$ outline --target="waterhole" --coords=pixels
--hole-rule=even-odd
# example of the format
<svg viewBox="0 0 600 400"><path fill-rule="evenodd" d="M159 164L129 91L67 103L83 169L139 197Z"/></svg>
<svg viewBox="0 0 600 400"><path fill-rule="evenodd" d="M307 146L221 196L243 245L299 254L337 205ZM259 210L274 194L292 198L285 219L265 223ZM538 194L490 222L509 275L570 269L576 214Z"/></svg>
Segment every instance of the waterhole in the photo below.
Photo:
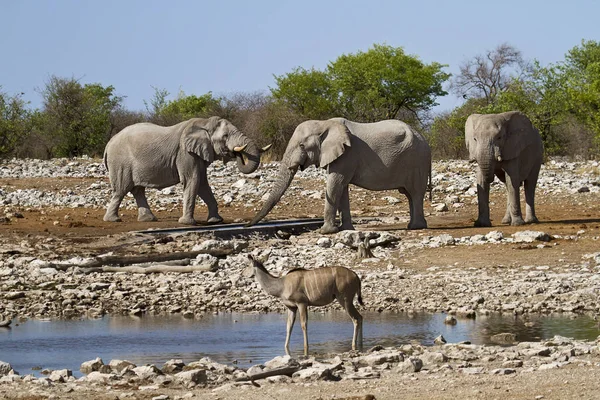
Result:
<svg viewBox="0 0 600 400"><path fill-rule="evenodd" d="M112 359L124 359L139 365L150 363L159 366L171 359L180 359L187 363L208 356L214 361L246 367L264 362L284 353L286 315L277 313L259 314L221 313L217 315L208 314L198 319L186 319L180 316L107 317L91 320L58 320L42 321L33 319L22 322L13 321L12 328L0 328L0 360L10 363L19 373L39 375L41 369L71 369L76 376L80 376L79 369L82 362L101 357L106 364ZM594 340L600 333L597 322L588 316L570 316L562 315L538 316L478 315L476 319L458 319L457 325L445 325L445 314L364 312L364 350L376 345L395 346L415 342L431 346L435 337L442 334L449 343L467 341L476 344L490 344L491 335L507 332L514 333L518 341L538 341L558 335L584 340ZM308 332L311 355L326 355L350 350L353 326L348 316L340 311L309 312ZM291 349L294 356L302 355L302 333L298 319L292 335Z"/></svg>

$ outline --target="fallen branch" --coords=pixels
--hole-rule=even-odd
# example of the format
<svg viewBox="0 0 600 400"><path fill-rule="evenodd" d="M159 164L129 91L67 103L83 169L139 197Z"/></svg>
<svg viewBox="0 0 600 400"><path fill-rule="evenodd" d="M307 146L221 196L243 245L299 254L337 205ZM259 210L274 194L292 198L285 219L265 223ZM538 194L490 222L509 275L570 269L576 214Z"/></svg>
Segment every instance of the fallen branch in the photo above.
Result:
<svg viewBox="0 0 600 400"><path fill-rule="evenodd" d="M7 320L0 321L0 327L7 327L11 324L12 320L11 319L7 319Z"/></svg>
<svg viewBox="0 0 600 400"><path fill-rule="evenodd" d="M85 268L84 273L104 272L125 272L142 274L176 272L177 273L206 272L214 271L216 269L211 266L205 265L178 265L156 264L155 265L145 266L124 266L122 267L106 266L90 268Z"/></svg>
<svg viewBox="0 0 600 400"><path fill-rule="evenodd" d="M247 376L238 378L234 381L238 382L247 381L252 381L262 379L273 376L278 376L282 375L291 376L296 372L303 368L300 366L286 366L288 367L283 367Z"/></svg>
<svg viewBox="0 0 600 400"><path fill-rule="evenodd" d="M214 249L194 251L184 252L176 252L160 254L152 254L133 256L110 256L96 257L95 259L80 265L70 264L50 264L49 266L58 270L66 270L72 267L77 267L85 269L95 269L108 265L118 265L122 267L126 265L139 264L148 264L163 263L176 260L191 259L195 258L200 254L209 254L218 257L233 254L234 250L230 248L224 248L222 249Z"/></svg>
<svg viewBox="0 0 600 400"><path fill-rule="evenodd" d="M381 241L369 245L369 249L372 249L380 246L384 246L395 243L401 241L401 238L393 237L391 238L385 239ZM348 246L355 250L358 250L359 248L362 244L358 244L360 245L352 245Z"/></svg>

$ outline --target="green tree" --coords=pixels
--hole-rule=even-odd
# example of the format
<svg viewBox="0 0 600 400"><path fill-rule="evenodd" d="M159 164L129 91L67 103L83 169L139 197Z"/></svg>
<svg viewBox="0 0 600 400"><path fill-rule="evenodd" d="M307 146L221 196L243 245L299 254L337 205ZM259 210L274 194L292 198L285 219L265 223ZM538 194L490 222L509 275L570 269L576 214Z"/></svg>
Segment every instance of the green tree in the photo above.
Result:
<svg viewBox="0 0 600 400"><path fill-rule="evenodd" d="M86 154L91 155L97 155L101 154L106 143L110 137L112 129L111 114L120 107L123 98L115 95L113 86L104 87L97 83L83 85L73 78L67 79L53 76L47 83L45 88L42 92L43 99L44 129L53 156L66 157L72 157Z"/></svg>
<svg viewBox="0 0 600 400"><path fill-rule="evenodd" d="M371 122L383 119L396 118L407 111L415 117L437 105L435 101L436 97L446 95L441 85L451 76L442 70L445 66L438 63L425 64L415 56L406 55L402 49L384 45L375 45L366 52L343 55L329 64L325 71L311 69L297 68L292 72L275 77L277 88L271 88L272 96L288 105L292 110L305 118L320 119L341 116L357 121Z"/></svg>
<svg viewBox="0 0 600 400"><path fill-rule="evenodd" d="M155 88L155 93L149 105L145 102L150 121L164 126L171 125L196 117L210 117L219 104L220 99L214 98L211 92L199 96L193 95L187 95L181 90L176 99L170 101L166 100L169 94L167 90Z"/></svg>
<svg viewBox="0 0 600 400"><path fill-rule="evenodd" d="M576 46L568 52L565 58L565 62L562 68L567 80L568 96L572 112L594 132L598 144L600 144L600 42L591 40L587 41L583 40L580 46Z"/></svg>
<svg viewBox="0 0 600 400"><path fill-rule="evenodd" d="M22 94L19 94L11 96L5 93L0 90L0 158L13 155L20 144L24 141L28 134L31 126L30 113L26 107L26 103L22 98Z"/></svg>
<svg viewBox="0 0 600 400"><path fill-rule="evenodd" d="M331 78L327 72L315 70L314 68L307 70L298 66L292 72L279 76L275 76L275 80L277 84L277 88L271 88L271 92L274 98L288 105L290 109L299 114L311 119L325 119L335 115L337 111L337 99Z"/></svg>
<svg viewBox="0 0 600 400"><path fill-rule="evenodd" d="M397 118L401 110L409 110L416 118L420 112L427 111L437 104L435 98L446 94L441 85L451 76L441 70L446 66L438 63L425 64L415 56L405 54L402 48L376 44L366 52L359 52L355 54L343 55L329 65L327 71L336 93L338 93L338 111L347 118L365 122Z"/></svg>
<svg viewBox="0 0 600 400"><path fill-rule="evenodd" d="M464 158L468 156L465 141L465 124L469 115L476 113L481 113L485 110L486 104L486 100L482 98L472 98L450 112L444 113L436 116L426 136L432 149L433 156L436 158Z"/></svg>

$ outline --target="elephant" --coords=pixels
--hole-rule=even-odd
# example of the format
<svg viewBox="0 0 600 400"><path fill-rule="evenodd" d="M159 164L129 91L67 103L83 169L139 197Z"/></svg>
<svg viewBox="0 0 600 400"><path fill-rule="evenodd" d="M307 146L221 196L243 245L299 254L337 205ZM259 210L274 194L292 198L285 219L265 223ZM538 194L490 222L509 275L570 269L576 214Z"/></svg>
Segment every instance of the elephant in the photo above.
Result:
<svg viewBox="0 0 600 400"><path fill-rule="evenodd" d="M311 165L326 169L327 173L324 219L320 232L324 234L334 233L340 230L354 230L351 218L348 185L352 184L369 190L378 191L396 189L408 198L410 210L410 221L407 229L422 229L427 227L423 209L424 196L428 188L428 180L431 176L431 150L424 138L404 122L397 120L387 120L371 123L356 123L343 118L334 118L326 120L311 120L303 122L297 126L287 145L274 186L265 202L249 225L255 224L267 215L281 198L290 184L298 169L303 170ZM336 225L335 219L339 209L341 216L341 226Z"/></svg>
<svg viewBox="0 0 600 400"><path fill-rule="evenodd" d="M205 202L208 208L207 223L218 223L224 221L218 212L218 206L207 179L207 167L218 157L225 162L236 158L238 170L245 174L253 173L259 166L261 152L269 148L259 149L254 142L227 120L215 116L208 118L194 118L172 126L164 127L149 123L138 123L125 128L109 140L104 153L104 163L108 171L112 190L112 195L103 221L115 222L121 220L118 214L119 206L127 192L131 192L136 201L138 209L138 221L155 221L156 219L149 207L145 194L145 188L165 188L181 182L183 186L183 214L178 222L187 225L196 225L193 215L197 194Z"/></svg>
<svg viewBox="0 0 600 400"><path fill-rule="evenodd" d="M489 194L490 184L496 175L507 187L507 207L502 223L515 226L538 222L535 212L534 199L536 185L543 158L543 144L539 132L525 115L517 111L512 111L498 114L473 114L468 117L465 127L465 140L471 161L476 161L478 165L477 176L478 218L475 222L475 226L484 227L491 226L489 207ZM519 190L522 183L524 183L526 206L526 217L523 221L520 204Z"/></svg>

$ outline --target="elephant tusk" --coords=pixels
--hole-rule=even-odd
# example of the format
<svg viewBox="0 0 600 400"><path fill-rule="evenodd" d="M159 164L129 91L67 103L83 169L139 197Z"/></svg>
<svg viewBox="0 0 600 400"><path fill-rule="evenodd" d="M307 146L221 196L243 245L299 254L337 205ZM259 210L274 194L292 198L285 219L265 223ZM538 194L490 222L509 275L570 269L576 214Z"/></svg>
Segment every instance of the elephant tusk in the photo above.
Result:
<svg viewBox="0 0 600 400"><path fill-rule="evenodd" d="M259 151L264 152L265 152L269 150L272 146L272 144L270 144L264 147Z"/></svg>
<svg viewBox="0 0 600 400"><path fill-rule="evenodd" d="M247 146L247 144L246 144L242 146L238 146L234 147L233 151L236 152L242 152Z"/></svg>
<svg viewBox="0 0 600 400"><path fill-rule="evenodd" d="M502 162L502 157L500 156L498 156L497 159L498 162Z"/></svg>

